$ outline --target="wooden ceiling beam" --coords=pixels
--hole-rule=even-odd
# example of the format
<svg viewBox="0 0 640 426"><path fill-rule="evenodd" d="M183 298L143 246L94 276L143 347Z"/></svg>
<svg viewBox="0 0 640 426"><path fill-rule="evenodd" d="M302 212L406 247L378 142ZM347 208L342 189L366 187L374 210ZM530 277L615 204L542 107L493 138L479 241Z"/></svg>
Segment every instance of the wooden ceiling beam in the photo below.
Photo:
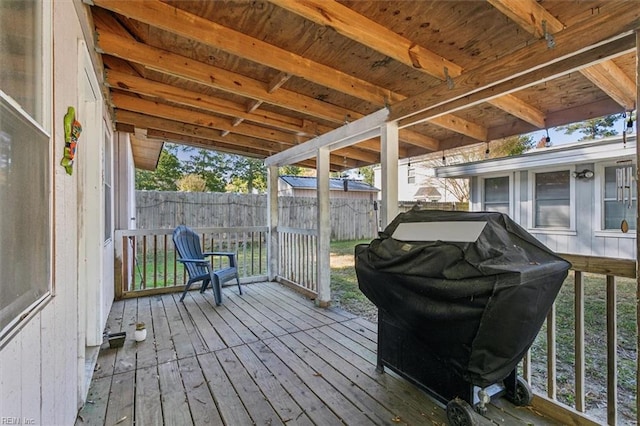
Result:
<svg viewBox="0 0 640 426"><path fill-rule="evenodd" d="M274 153L280 152L288 146L274 142L258 139L237 134L232 134L224 138L221 137L219 131L210 128L153 116L147 114L115 109L115 122L120 123L129 124L141 129L153 128L183 135L201 138L243 147L262 149Z"/></svg>
<svg viewBox="0 0 640 426"><path fill-rule="evenodd" d="M280 73L269 83L267 91L269 94L274 92L290 79L291 75L284 73ZM258 109L263 102L261 101L251 101L250 105L247 108L247 113L251 113ZM245 119L242 117L238 117L233 120L232 124L234 127L240 124ZM225 130L221 136L225 136L230 132Z"/></svg>
<svg viewBox="0 0 640 426"><path fill-rule="evenodd" d="M216 129L182 121L178 118L174 119L150 115L149 108L143 112L135 112L126 110L116 109L116 122L132 125L143 130L151 128L192 137L211 140L216 142L253 149L258 149L270 152L271 155L282 151L291 146L275 142L238 134L232 134L222 137ZM358 167L361 163L370 164L378 162L378 157L375 153L371 153L354 148L342 150L335 156L341 160L334 160L341 165L346 157L349 167Z"/></svg>
<svg viewBox="0 0 640 426"><path fill-rule="evenodd" d="M429 123L436 124L457 133L470 137L479 141L487 141L487 136L488 132L487 128L452 114L447 114L445 115L429 119Z"/></svg>
<svg viewBox="0 0 640 426"><path fill-rule="evenodd" d="M335 29L339 33L355 41L394 59L404 64L444 81L448 78L456 77L463 73L463 68L424 47L361 15L349 8L332 0L268 0L280 7L304 17L312 22ZM511 95L504 95L504 99L497 99L492 104L508 113L538 126L544 129L544 114L540 111ZM469 136L477 133L469 133L467 127L450 126L459 119L454 117L443 117L439 120L429 121L433 124L440 126L443 122L448 124L444 128ZM460 133L457 129L468 131Z"/></svg>
<svg viewBox="0 0 640 426"><path fill-rule="evenodd" d="M296 135L278 130L246 123L233 127L227 119L214 115L186 109L158 102L151 101L134 97L126 94L114 92L111 97L114 107L122 110L126 110L191 124L199 126L223 131L227 130L235 133L260 139L267 140L290 146L299 144L302 141Z"/></svg>
<svg viewBox="0 0 640 426"><path fill-rule="evenodd" d="M157 0L126 2L119 0L95 0L96 5L123 15L127 17L227 52L301 78L366 101L371 102L381 107L407 98L405 96L356 78L339 70L307 59L280 48L251 37Z"/></svg>
<svg viewBox="0 0 640 426"><path fill-rule="evenodd" d="M270 151L257 148L241 147L234 145L203 138L181 134L153 128L147 128L147 136L150 138L160 139L168 142L181 144L197 148L214 149L222 152L256 158L264 158L270 155Z"/></svg>
<svg viewBox="0 0 640 426"><path fill-rule="evenodd" d="M408 126L440 116L446 113L450 113L483 103L503 93L508 93L558 78L582 68L585 64L606 58L610 58L632 52L635 47L635 39L631 33L623 37L601 45L589 50L585 50L573 56L567 56L555 62L548 63L543 66L512 78L485 87L481 89L468 92L463 96L447 100L447 96L442 91L437 101L431 97L435 94L431 92L420 95L414 101L422 105L416 109L420 112L398 120L400 127ZM403 113L406 106L403 106L403 111L395 111L391 108L391 114L397 116ZM423 102L428 102L433 104L425 108ZM549 126L549 117L547 116L545 122ZM564 124L572 122L568 121Z"/></svg>
<svg viewBox="0 0 640 426"><path fill-rule="evenodd" d="M596 47L590 50L598 50L602 55L600 59L584 53L591 48L607 41L615 45L614 39L624 39L636 29L640 22L640 7L632 10L623 3L609 2L601 4L599 13L555 35L555 48L549 49L545 40L534 42L494 61L488 62L453 79L453 85L442 83L420 94L390 106L391 111L390 118L404 121L405 125L415 122L411 117L420 115L420 119L430 118L426 111L449 102L455 101L492 87L510 79L514 81L527 74L534 75L539 82L554 76L553 70L558 68L551 66L556 62L565 62L572 57L576 57L572 64L574 71L590 64L609 59L622 52L608 53ZM493 95L486 95L485 100L519 90L515 87L505 91L493 91ZM452 109L445 112L452 113Z"/></svg>
<svg viewBox="0 0 640 426"><path fill-rule="evenodd" d="M636 109L636 84L612 61L606 61L606 62L585 68L580 71L583 75L619 104L624 110L631 111Z"/></svg>
<svg viewBox="0 0 640 426"><path fill-rule="evenodd" d="M258 113L246 113L244 105L238 103L197 92L190 91L179 87L150 80L111 70L106 70L106 82L113 88L161 99L185 106L197 108L219 114L246 119L248 121L285 130L301 135L314 136L305 132L302 120L285 115L263 110Z"/></svg>
<svg viewBox="0 0 640 426"><path fill-rule="evenodd" d="M98 45L102 52L125 60L142 64L159 72L175 76L220 90L236 94L322 119L342 125L345 117L354 120L363 116L362 114L329 104L282 88L270 95L264 83L169 52L146 45L133 40L117 36L97 28ZM438 140L407 129L399 131L400 141L434 151L438 151Z"/></svg>
<svg viewBox="0 0 640 426"><path fill-rule="evenodd" d="M545 114L541 111L518 98L512 95L506 95L490 99L487 102L492 105L539 128L545 128Z"/></svg>
<svg viewBox="0 0 640 426"><path fill-rule="evenodd" d="M370 19L335 1L323 0L268 0L274 4L320 25L332 28L340 34L396 60L408 66L426 73L443 81L447 80L447 76L454 77L462 74L462 67L424 47L419 45Z"/></svg>
<svg viewBox="0 0 640 426"><path fill-rule="evenodd" d="M183 145L191 146L196 148L211 149L229 154L244 156L255 158L264 158L267 151L251 148L240 148L220 142L173 133L156 129L147 129L147 136L150 138L156 138L171 143L177 143ZM315 161L309 160L295 164L304 167L315 168Z"/></svg>
<svg viewBox="0 0 640 426"><path fill-rule="evenodd" d="M380 105L399 100L391 91L325 65L308 59L296 54L247 35L157 0L137 1L105 0L93 0L95 5L163 30L173 33L252 61L319 84L343 93L349 93L358 98Z"/></svg>
<svg viewBox="0 0 640 426"><path fill-rule="evenodd" d="M162 73L175 76L220 90L236 94L329 121L342 124L345 118L354 119L360 118L352 116L353 112L294 92L282 89L272 94L268 93L266 83L176 54L129 39L118 36L97 28L98 48L104 53L144 65L149 68Z"/></svg>
<svg viewBox="0 0 640 426"><path fill-rule="evenodd" d="M488 0L490 4L536 38L543 39L548 34L554 37L556 33L564 30L566 26L535 0ZM636 85L613 61L607 61L579 70L582 74L625 109L630 110L635 109Z"/></svg>
<svg viewBox="0 0 640 426"><path fill-rule="evenodd" d="M316 122L312 127L308 122L303 126L301 120L284 115L264 110L250 114L244 112L244 106L234 102L213 97L179 88L173 85L169 85L142 78L129 74L111 70L106 71L106 81L113 88L165 100L174 103L232 117L244 118L248 121L286 131L290 131L301 137L301 141L317 136L316 132L325 133L336 128L320 125ZM372 139L359 143L356 147L379 153L380 147L379 140ZM406 149L400 147L399 154L406 155ZM235 119L231 124L233 127L237 126ZM105 58L117 59L106 55ZM308 132L311 127L314 133ZM224 132L231 132L229 129Z"/></svg>

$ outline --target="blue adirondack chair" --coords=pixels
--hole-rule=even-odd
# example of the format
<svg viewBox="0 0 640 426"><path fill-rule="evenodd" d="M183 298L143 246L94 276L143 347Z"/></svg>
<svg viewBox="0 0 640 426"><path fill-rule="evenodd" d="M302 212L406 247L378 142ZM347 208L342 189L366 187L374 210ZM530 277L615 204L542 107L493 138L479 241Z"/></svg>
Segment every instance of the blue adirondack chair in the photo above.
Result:
<svg viewBox="0 0 640 426"><path fill-rule="evenodd" d="M236 279L241 296L242 291L237 270L235 253L225 252L202 252L199 235L185 225L180 225L173 231L173 241L179 256L178 261L184 264L189 276L189 278L180 300L182 302L192 284L201 281L200 291L202 294L211 283L216 306L222 304L222 284L234 278ZM229 258L229 266L221 269L214 269L213 264L206 259L213 256L225 256Z"/></svg>

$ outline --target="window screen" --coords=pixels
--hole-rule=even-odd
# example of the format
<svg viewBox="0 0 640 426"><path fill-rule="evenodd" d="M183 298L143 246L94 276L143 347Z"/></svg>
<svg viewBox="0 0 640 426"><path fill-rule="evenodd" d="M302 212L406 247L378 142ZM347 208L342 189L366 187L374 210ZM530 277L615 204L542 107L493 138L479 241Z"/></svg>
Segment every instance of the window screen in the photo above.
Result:
<svg viewBox="0 0 640 426"><path fill-rule="evenodd" d="M546 228L570 228L570 179L569 170L552 172L538 173L535 176L535 227Z"/></svg>
<svg viewBox="0 0 640 426"><path fill-rule="evenodd" d="M6 100L4 94L0 94L0 203L2 207L0 216L0 305L0 336L18 320L21 314L48 293L50 286L50 245L49 137Z"/></svg>
<svg viewBox="0 0 640 426"><path fill-rule="evenodd" d="M509 214L509 176L504 177L486 178L484 181L484 210L489 211L494 211L502 213Z"/></svg>

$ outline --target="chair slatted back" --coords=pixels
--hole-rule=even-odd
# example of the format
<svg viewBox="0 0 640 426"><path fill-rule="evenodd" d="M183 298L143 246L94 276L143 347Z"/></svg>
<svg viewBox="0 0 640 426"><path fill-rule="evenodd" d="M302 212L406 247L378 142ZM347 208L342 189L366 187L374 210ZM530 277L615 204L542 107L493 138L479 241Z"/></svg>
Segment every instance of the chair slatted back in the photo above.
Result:
<svg viewBox="0 0 640 426"><path fill-rule="evenodd" d="M185 225L180 225L173 231L173 240L179 256L180 258L191 259L204 259L202 252L200 239L199 235ZM185 266L189 275L190 279L203 276L210 274L209 273L206 267L192 263L185 263Z"/></svg>

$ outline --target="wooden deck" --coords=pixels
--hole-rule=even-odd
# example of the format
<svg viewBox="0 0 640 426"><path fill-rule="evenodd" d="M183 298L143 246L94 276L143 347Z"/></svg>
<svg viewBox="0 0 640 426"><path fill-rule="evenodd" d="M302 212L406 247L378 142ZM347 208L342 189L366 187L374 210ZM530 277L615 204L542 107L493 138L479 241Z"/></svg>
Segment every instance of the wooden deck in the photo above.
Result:
<svg viewBox="0 0 640 426"><path fill-rule="evenodd" d="M101 350L86 404L79 413L76 425L262 425L367 425L378 424L445 425L447 420L444 409L424 392L388 371L383 374L376 373L376 324L339 310L316 308L312 302L278 284L261 283L243 286L244 296L239 296L235 287L224 288L224 305L216 307L211 293L191 292L182 304L178 301L179 293L115 301L108 320L109 332L127 331L127 340L122 348L110 349L106 343ZM526 408L515 408L505 401L499 400L489 408L485 425L556 424ZM148 331L147 340L138 344L132 339L136 322L146 322Z"/></svg>

